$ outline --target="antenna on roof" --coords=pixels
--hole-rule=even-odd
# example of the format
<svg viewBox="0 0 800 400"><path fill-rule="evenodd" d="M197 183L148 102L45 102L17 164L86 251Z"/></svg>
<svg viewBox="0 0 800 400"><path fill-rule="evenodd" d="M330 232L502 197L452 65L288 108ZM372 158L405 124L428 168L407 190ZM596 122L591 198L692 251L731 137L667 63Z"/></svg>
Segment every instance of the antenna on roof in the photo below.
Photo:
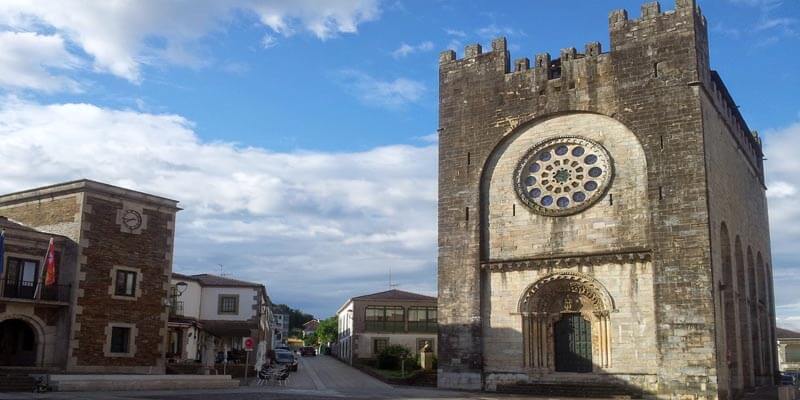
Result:
<svg viewBox="0 0 800 400"><path fill-rule="evenodd" d="M218 264L219 275L222 277L226 277L230 274L225 273L224 270L223 264L219 263L221 264Z"/></svg>
<svg viewBox="0 0 800 400"><path fill-rule="evenodd" d="M392 282L392 273L391 266L389 266L389 286L390 290L394 289L396 287L400 285Z"/></svg>

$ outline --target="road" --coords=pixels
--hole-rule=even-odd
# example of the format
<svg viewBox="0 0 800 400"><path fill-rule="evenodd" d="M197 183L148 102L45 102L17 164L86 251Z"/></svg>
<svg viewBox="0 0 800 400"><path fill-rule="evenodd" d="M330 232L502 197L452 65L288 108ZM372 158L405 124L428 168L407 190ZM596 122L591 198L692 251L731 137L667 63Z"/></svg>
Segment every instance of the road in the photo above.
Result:
<svg viewBox="0 0 800 400"><path fill-rule="evenodd" d="M347 391L354 390L378 391L393 390L391 386L376 379L329 356L318 356L314 357L300 357L300 364L297 372L292 374L287 387L299 389L334 390L343 390Z"/></svg>
<svg viewBox="0 0 800 400"><path fill-rule="evenodd" d="M416 388L391 386L372 377L329 356L318 356L314 357L301 357L298 371L291 373L288 384L284 386L271 385L255 386L255 381L251 381L250 385L229 389L207 390L141 391L109 392L70 392L38 394L26 393L0 393L0 400L45 399L118 400L135 400L156 399L179 400L292 400L301 399L324 400L361 399L477 399L485 400L504 399L538 399L559 400L552 397L534 397L440 390L432 388Z"/></svg>

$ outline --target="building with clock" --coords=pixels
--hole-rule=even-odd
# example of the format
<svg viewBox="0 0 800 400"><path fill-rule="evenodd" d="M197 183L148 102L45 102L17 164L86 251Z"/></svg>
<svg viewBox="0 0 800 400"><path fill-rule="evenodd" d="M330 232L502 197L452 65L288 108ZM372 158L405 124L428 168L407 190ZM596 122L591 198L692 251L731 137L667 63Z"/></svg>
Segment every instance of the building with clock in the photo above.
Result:
<svg viewBox="0 0 800 400"><path fill-rule="evenodd" d="M566 47L556 59L545 53L512 61L504 38L496 39L485 53L479 44L467 46L460 60L452 50L440 55L438 383L440 387L540 393L626 393L655 398L730 399L772 384L776 366L771 260L761 141L743 119L719 75L710 68L706 20L694 0L677 0L675 10L663 12L657 2L643 5L639 19L629 19L626 10L613 11L609 16L610 51L603 52L599 42L588 43L582 52Z"/></svg>
<svg viewBox="0 0 800 400"><path fill-rule="evenodd" d="M0 226L7 232L0 281L0 344L3 348L0 366L29 366L73 373L115 373L164 374L167 339L167 324L170 306L169 295L177 201L153 195L88 180L79 180L0 196ZM48 285L42 279L42 262L51 237L55 241L57 281Z"/></svg>

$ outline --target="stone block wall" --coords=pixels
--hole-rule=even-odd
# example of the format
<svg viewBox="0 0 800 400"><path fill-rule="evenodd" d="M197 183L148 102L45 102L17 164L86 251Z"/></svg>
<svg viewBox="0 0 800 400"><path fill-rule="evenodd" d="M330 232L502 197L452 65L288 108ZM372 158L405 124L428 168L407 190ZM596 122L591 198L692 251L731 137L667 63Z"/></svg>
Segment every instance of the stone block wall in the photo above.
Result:
<svg viewBox="0 0 800 400"><path fill-rule="evenodd" d="M138 234L124 232L117 220L117 215L123 208L123 200L98 193L88 193L83 215L84 229L81 242L82 252L81 272L73 338L70 367L74 370L89 370L101 368L105 371L162 373L164 368L167 311L163 303L168 295L174 225L174 212L142 207L148 225ZM132 357L109 357L107 353L107 339L104 333L110 323L133 324L136 328L134 342L136 351ZM129 299L112 296L112 269L116 266L138 269L141 279L138 283L137 297Z"/></svg>
<svg viewBox="0 0 800 400"><path fill-rule="evenodd" d="M485 260L508 260L557 255L620 251L649 248L649 211L647 195L647 160L636 136L623 125L612 118L592 113L572 113L551 117L518 129L495 152L487 163L484 181L481 216ZM576 214L555 218L530 212L517 196L514 184L514 172L521 157L538 142L560 136L578 136L595 141L609 151L613 164L613 175L611 187L593 206Z"/></svg>
<svg viewBox="0 0 800 400"><path fill-rule="evenodd" d="M503 383L514 383L520 380L520 376L535 375L537 381L562 382L566 381L581 382L587 379L614 384L616 380L632 381L636 384L647 381L652 386L644 388L654 391L658 373L659 363L656 342L656 328L653 286L654 275L651 262L604 263L589 265L531 270L492 271L488 277L485 292L484 314L486 318L483 331L486 384L489 389ZM576 272L591 276L606 288L614 300L615 310L609 315L612 328L610 351L610 366L603 368L595 366L598 377L565 373L559 376L534 372L524 366L522 318L519 308L519 302L530 284L555 271L562 272ZM601 359L597 345L593 350L593 360Z"/></svg>
<svg viewBox="0 0 800 400"><path fill-rule="evenodd" d="M490 273L481 271L481 265L511 263L520 268L535 271L548 263L505 259L525 245L529 259L541 256L536 250L555 250L555 246L514 243L518 236L499 228L495 235L506 235L493 242L491 223L479 217L498 203L504 217L497 220L506 229L523 231L508 219L508 204L481 189L495 155L501 156L523 129L556 116L579 112L600 114L616 121L634 134L644 155L644 174L635 177L646 202L644 236L626 232L610 233L604 240L613 253L624 245L644 245L652 262L653 313L657 378L650 386L657 394L687 398L713 398L719 395L717 375L717 342L709 203L705 129L700 87L711 83L706 22L693 0L678 0L674 11L662 12L656 3L644 4L640 18L632 21L624 9L610 13L611 52L603 53L596 42L588 43L583 54L567 47L556 60L548 54L537 54L532 64L526 57L512 62L504 39L495 40L487 54L477 44L466 47L464 59L457 59L451 50L440 55L439 200L439 385L443 387L482 388L487 378L486 327L495 312L487 307ZM595 253L586 236L575 235L570 247L561 247L562 256L572 248ZM553 233L536 221L529 229ZM743 157L753 159L751 149Z"/></svg>
<svg viewBox="0 0 800 400"><path fill-rule="evenodd" d="M726 105L718 95L719 88L714 84L698 88L702 101L704 135L706 143L706 163L708 171L708 188L715 304L718 325L717 336L720 377L720 385L727 393L738 394L757 385L771 384L777 369L776 364L774 326L775 322L767 203L761 163L748 156L750 142L742 139L742 133L726 109ZM738 237L741 246L741 263L737 260L735 246ZM728 234L727 240L722 237L723 224ZM725 304L727 295L733 300Z"/></svg>

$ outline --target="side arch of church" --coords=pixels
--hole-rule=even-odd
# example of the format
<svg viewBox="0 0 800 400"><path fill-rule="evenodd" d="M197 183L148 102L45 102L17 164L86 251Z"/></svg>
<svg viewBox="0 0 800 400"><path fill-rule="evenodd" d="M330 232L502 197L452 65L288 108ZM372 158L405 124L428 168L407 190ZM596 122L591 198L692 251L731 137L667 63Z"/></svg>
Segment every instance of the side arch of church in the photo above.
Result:
<svg viewBox="0 0 800 400"><path fill-rule="evenodd" d="M492 390L501 384L527 382L596 382L629 384L646 390L657 390L659 361L655 322L654 279L649 238L650 215L646 153L636 135L621 122L609 116L584 111L538 117L513 129L494 150L482 171L480 200L481 267L484 271L481 295L482 331L485 388ZM548 215L531 208L520 196L518 171L524 158L544 142L576 137L603 147L614 168L607 187L594 203L572 214ZM579 315L591 328L591 370L584 373L556 371L555 324L567 315Z"/></svg>

